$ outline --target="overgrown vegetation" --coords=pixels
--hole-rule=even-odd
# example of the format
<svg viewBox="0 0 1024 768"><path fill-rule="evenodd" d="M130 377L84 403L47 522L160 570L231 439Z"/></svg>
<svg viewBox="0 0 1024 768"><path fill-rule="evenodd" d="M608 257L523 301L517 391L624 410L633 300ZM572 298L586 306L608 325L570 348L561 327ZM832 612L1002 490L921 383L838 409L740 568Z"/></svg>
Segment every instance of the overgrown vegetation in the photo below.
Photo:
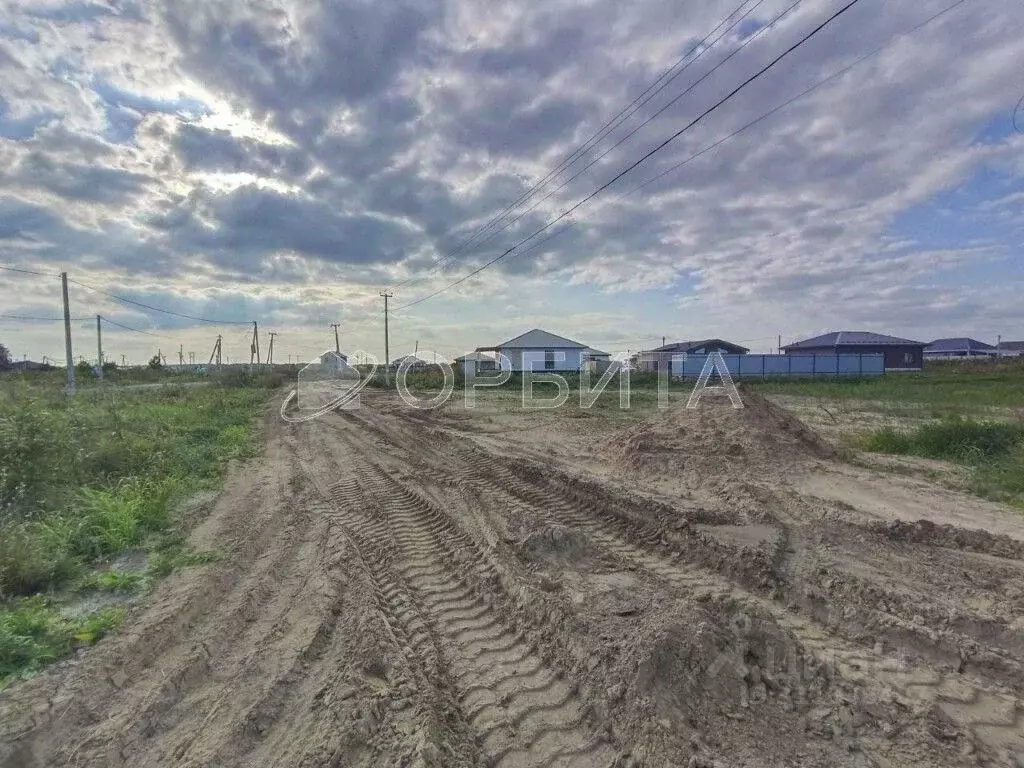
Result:
<svg viewBox="0 0 1024 768"><path fill-rule="evenodd" d="M922 404L935 406L948 412L959 410L974 410L984 407L1024 407L1024 357L1018 362L980 364L942 364L930 363L923 373L903 373L853 379L805 379L749 381L749 386L764 394L796 395L834 399L852 399Z"/></svg>
<svg viewBox="0 0 1024 768"><path fill-rule="evenodd" d="M119 593L138 591L176 567L216 560L216 553L189 553L183 548L173 520L176 503L186 495L215 486L229 460L252 455L252 420L265 396L270 377L243 373L214 381L214 386L166 386L138 389L97 388L73 398L8 377L0 383L0 684L70 653L75 645L95 641L118 622L120 612L111 608L79 618L68 618L63 609L72 593L91 590ZM130 549L149 554L145 572L123 572L106 567L115 556Z"/></svg>
<svg viewBox="0 0 1024 768"><path fill-rule="evenodd" d="M864 437L864 448L871 451L953 461L971 469L970 489L984 497L1024 505L1024 423L1004 423L982 422L964 419L951 419L944 421L924 424L909 432L901 432L888 426Z"/></svg>

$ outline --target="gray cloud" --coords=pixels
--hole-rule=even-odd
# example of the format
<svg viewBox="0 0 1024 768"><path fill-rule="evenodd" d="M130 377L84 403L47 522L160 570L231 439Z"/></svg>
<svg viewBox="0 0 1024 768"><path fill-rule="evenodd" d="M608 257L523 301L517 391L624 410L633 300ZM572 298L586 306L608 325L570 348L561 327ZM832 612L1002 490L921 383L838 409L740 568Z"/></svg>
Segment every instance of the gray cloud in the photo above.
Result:
<svg viewBox="0 0 1024 768"><path fill-rule="evenodd" d="M421 274L407 298L430 291L501 252L571 205L680 127L822 18L831 4L809 0L621 146L489 242L470 245L443 269L429 270L615 113L732 9L725 1L633 8L608 0L586 5L499 0L484 7L461 0L400 0L396 3L189 0L164 5L68 5L40 18L30 3L1 31L0 65L11 86L0 128L0 152L8 197L0 206L0 233L18 258L88 264L89 268L292 288L326 278L358 288ZM961 318L1004 311L941 286L945 273L1006 251L1023 220L1020 207L1004 206L984 254L962 245L944 249L912 243L919 233L897 231L897 216L979 176L1024 177L1024 138L990 128L1019 99L1019 61L1024 52L1024 17L1010 0L1000 0L984 15L965 8L722 145L627 197L638 182L665 171L943 6L942 0L859 9L578 213L570 229L526 255L508 257L463 288L516 292L517 285L578 286L596 293L662 289L707 306L741 296L760 303L768 317L786 300L811 323L824 303L845 307L851 321L883 314L906 323L910 305L924 316L948 310ZM742 39L734 32L614 134L616 138L697 80ZM789 3L766 0L743 32L765 23Z"/></svg>

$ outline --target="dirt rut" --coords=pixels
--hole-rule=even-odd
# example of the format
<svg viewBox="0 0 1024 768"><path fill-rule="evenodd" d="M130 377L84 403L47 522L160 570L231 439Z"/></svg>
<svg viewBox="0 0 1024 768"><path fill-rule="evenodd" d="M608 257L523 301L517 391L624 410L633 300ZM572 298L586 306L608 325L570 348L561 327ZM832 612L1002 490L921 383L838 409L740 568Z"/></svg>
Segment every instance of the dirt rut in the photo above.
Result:
<svg viewBox="0 0 1024 768"><path fill-rule="evenodd" d="M268 421L266 459L236 472L212 512L192 533L195 544L227 550L226 562L175 573L108 641L0 695L0 766L98 765L151 766L619 766L1016 766L1024 763L1019 603L1012 592L1023 563L1015 542L956 530L878 525L792 489L745 480L734 497L636 489L637 473L671 473L674 454L658 445L672 430L632 427L603 474L477 435L470 416L405 411L385 397L367 397L363 408L297 426ZM714 448L763 467L781 447L796 446L785 466L834 460L830 451L796 425L766 449L758 431L736 426L721 412L704 418L707 442L688 471L701 475L724 465ZM755 417L777 432L786 414L767 410ZM926 590L928 582L946 586L958 605ZM716 490L729 486L729 477L715 476ZM954 583L952 567L968 577Z"/></svg>

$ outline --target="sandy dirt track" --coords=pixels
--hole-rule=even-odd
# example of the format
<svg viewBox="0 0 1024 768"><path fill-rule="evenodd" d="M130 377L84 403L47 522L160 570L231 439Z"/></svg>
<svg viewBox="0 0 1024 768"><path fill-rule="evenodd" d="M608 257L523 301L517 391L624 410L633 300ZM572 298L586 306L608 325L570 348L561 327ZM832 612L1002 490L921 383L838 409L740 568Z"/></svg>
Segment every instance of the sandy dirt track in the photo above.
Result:
<svg viewBox="0 0 1024 768"><path fill-rule="evenodd" d="M228 553L224 562L174 573L111 639L0 695L0 766L497 766L702 767L835 766L1024 766L1024 521L1006 509L903 478L879 476L843 461L830 446L775 406L748 394L743 412L711 402L694 412L678 407L643 419L575 410L525 414L495 403L476 410L411 411L387 394L370 394L359 409L292 426L268 415L266 456L234 471L215 506L193 523L192 543Z"/></svg>

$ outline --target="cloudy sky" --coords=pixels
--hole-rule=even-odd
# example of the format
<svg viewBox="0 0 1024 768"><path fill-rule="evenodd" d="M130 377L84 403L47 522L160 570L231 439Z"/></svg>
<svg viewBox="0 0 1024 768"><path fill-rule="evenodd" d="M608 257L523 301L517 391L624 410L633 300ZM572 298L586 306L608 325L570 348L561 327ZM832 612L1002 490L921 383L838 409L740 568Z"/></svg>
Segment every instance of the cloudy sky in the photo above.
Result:
<svg viewBox="0 0 1024 768"><path fill-rule="evenodd" d="M275 359L308 358L334 342L329 322L341 322L343 348L383 354L383 289L392 289L392 356L419 346L449 356L541 327L617 354L669 340L718 336L761 350L826 330L872 330L927 340L948 334L1024 340L1024 135L1014 129L1014 110L1024 93L1024 6L1017 0L966 0L927 26L904 35L955 0L861 0L792 54L568 217L483 271L424 301L543 227L692 121L845 4L839 0L642 0L386 0L95 0L0 0L0 265L51 274L66 270L74 280L70 294L75 318L103 316L157 336L105 328L107 355L140 361L160 348L174 360L179 346L205 359L219 333L228 357L248 360L247 321L277 332ZM58 279L0 270L0 313L47 318L61 313ZM18 357L60 356L63 346L60 323L0 319L0 339ZM94 320L74 323L75 354L95 359ZM106 294L224 323L201 322L118 302ZM572 153L647 91L591 150Z"/></svg>

